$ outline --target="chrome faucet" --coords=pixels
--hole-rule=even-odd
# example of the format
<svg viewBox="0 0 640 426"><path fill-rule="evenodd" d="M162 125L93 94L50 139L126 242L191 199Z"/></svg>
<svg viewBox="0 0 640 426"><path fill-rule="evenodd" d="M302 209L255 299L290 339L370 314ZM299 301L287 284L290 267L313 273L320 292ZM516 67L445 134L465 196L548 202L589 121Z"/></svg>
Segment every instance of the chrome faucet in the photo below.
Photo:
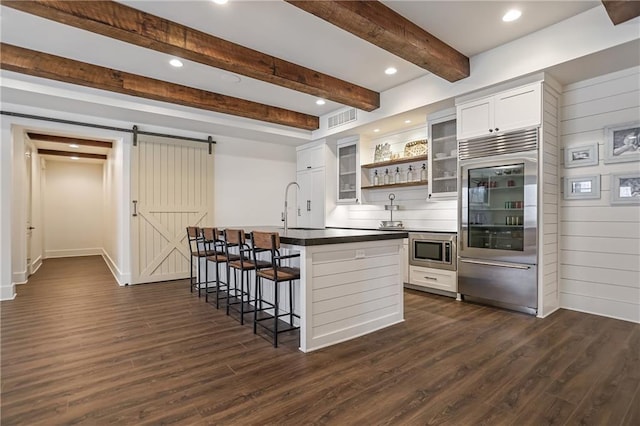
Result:
<svg viewBox="0 0 640 426"><path fill-rule="evenodd" d="M294 181L295 182L290 182L287 186L285 190L284 207L283 217L284 221L284 232L286 235L288 228L288 201L287 203L288 195L288 191L290 187L290 186L295 185L300 189L300 187L298 183Z"/></svg>

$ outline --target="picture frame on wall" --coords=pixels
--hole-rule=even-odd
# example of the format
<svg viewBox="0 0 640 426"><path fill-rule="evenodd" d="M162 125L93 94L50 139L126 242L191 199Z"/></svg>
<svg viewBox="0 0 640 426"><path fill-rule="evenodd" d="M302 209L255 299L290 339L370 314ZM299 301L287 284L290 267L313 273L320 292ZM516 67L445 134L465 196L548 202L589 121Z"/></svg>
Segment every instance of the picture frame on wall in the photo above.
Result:
<svg viewBox="0 0 640 426"><path fill-rule="evenodd" d="M631 205L640 204L640 171L626 173L614 174L611 175L611 205Z"/></svg>
<svg viewBox="0 0 640 426"><path fill-rule="evenodd" d="M587 176L564 177L563 198L567 200L586 199L598 199L601 197L600 180L600 175L591 175Z"/></svg>
<svg viewBox="0 0 640 426"><path fill-rule="evenodd" d="M622 125L607 127L604 129L605 135L605 140L604 163L615 163L636 161L640 161L640 122L635 122Z"/></svg>
<svg viewBox="0 0 640 426"><path fill-rule="evenodd" d="M598 143L593 143L593 144L575 147L569 147L564 149L564 167L569 168L598 165Z"/></svg>

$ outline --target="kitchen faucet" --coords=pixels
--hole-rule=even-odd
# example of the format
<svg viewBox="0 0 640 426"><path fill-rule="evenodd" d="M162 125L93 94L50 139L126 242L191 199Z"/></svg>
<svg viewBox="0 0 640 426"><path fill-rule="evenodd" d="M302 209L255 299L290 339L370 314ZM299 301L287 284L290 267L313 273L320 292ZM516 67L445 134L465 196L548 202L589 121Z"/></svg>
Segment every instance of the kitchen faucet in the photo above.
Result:
<svg viewBox="0 0 640 426"><path fill-rule="evenodd" d="M284 207L283 217L284 221L284 232L286 235L288 228L288 201L287 203L288 195L288 191L290 187L290 186L295 185L300 189L300 187L298 183L294 181L295 182L290 182L287 186L285 190Z"/></svg>

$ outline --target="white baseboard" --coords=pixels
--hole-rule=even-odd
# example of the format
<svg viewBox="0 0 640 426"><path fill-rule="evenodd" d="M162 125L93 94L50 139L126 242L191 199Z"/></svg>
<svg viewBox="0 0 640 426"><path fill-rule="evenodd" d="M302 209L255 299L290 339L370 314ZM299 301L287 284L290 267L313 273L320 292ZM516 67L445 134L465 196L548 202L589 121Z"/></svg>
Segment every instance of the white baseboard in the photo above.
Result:
<svg viewBox="0 0 640 426"><path fill-rule="evenodd" d="M6 301L15 299L16 295L15 286L13 283L9 286L1 286L0 289L0 300L2 301Z"/></svg>
<svg viewBox="0 0 640 426"><path fill-rule="evenodd" d="M12 273L12 283L13 285L26 284L28 280L28 275L26 269L25 271L15 272Z"/></svg>
<svg viewBox="0 0 640 426"><path fill-rule="evenodd" d="M31 275L35 274L39 269L42 266L43 260L42 256L39 256L38 258L31 263L31 268L30 266L31 272L30 276Z"/></svg>
<svg viewBox="0 0 640 426"><path fill-rule="evenodd" d="M115 279L120 286L124 286L130 282L130 274L123 274L117 266L116 264L106 251L103 248L101 253L100 253Z"/></svg>
<svg viewBox="0 0 640 426"><path fill-rule="evenodd" d="M88 248L84 249L78 249L56 250L49 250L45 251L45 258L52 258L73 257L84 256L101 255L103 250L102 248Z"/></svg>

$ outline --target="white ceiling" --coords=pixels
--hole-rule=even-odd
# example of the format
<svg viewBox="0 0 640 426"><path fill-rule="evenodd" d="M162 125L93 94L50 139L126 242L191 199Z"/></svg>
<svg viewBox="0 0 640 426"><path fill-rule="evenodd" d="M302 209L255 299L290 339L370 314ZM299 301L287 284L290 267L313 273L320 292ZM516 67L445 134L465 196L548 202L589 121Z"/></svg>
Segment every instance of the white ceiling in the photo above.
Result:
<svg viewBox="0 0 640 426"><path fill-rule="evenodd" d="M225 5L218 5L208 0L194 1L128 1L120 3L157 15L216 36L380 92L423 76L428 72L295 7L282 1L230 1ZM103 66L319 116L344 107L330 100L323 106L315 105L315 97L189 61L179 70L168 65L170 56L33 16L2 6L0 37L3 42ZM472 56L549 26L601 4L597 1L383 1L386 5L466 55ZM586 70L574 67L570 69L558 69L563 84L578 81ZM508 23L500 21L504 12L511 7L519 7L524 13L519 21ZM416 117L414 122L424 121L424 110L406 112ZM395 66L399 73L388 77L383 71L387 66ZM5 90L2 94L14 102L13 90ZM630 62L638 63L632 54ZM403 121L405 116L392 118Z"/></svg>

